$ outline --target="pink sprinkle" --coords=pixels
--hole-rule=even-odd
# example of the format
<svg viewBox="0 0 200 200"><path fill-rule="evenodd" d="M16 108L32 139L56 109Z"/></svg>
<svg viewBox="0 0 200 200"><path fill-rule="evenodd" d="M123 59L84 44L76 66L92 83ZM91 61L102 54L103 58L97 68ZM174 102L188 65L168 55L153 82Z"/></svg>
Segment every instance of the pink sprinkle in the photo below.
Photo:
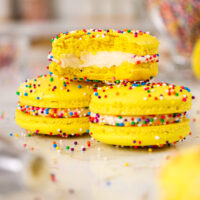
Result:
<svg viewBox="0 0 200 200"><path fill-rule="evenodd" d="M185 98L183 98L182 101L185 102L188 100Z"/></svg>

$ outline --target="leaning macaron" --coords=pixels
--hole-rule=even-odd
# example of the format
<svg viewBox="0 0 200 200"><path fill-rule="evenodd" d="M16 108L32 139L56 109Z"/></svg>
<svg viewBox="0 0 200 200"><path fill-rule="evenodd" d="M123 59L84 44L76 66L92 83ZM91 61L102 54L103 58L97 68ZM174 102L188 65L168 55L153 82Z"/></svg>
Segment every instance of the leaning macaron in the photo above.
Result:
<svg viewBox="0 0 200 200"><path fill-rule="evenodd" d="M90 100L90 97L93 91L93 86L86 83L78 82L72 80L66 77L57 77L59 76L48 74L50 75L42 75L38 77L31 80L28 80L20 86L17 92L19 96L19 100L15 118L17 124L23 128L35 133L42 134L65 136L72 135L79 135L87 132L89 125L89 116L88 118L89 110L88 108Z"/></svg>
<svg viewBox="0 0 200 200"><path fill-rule="evenodd" d="M148 146L152 145L161 146L175 142L184 139L190 132L189 120L186 116L186 111L190 110L192 102L192 96L189 89L183 86L176 86L172 84L164 83L154 83L132 84L129 83L125 84L99 88L92 96L90 107L91 114L90 115L90 133L92 137L101 142L114 145L129 146Z"/></svg>
<svg viewBox="0 0 200 200"><path fill-rule="evenodd" d="M49 61L51 61L49 68L54 74L71 76L78 78L86 78L90 80L112 81L112 82L125 80L132 81L141 81L148 80L157 75L158 71L158 63L159 59L158 48L159 44L158 40L147 32L144 32L136 30L111 30L113 29L105 30L93 29L87 30L86 29L62 33L61 33L52 39L52 50L49 54Z"/></svg>
<svg viewBox="0 0 200 200"><path fill-rule="evenodd" d="M160 199L163 200L185 200L189 199L194 200L199 200L200 198L200 192L199 188L200 184L200 146L193 146L180 151L166 161L161 168L159 175L160 175L158 181L159 179L160 189Z"/></svg>

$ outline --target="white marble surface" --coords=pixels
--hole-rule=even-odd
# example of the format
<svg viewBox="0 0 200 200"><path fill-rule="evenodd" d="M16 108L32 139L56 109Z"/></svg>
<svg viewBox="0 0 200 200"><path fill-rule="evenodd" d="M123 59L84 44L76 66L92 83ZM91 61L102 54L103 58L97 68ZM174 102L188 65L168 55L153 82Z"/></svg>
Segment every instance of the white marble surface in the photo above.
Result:
<svg viewBox="0 0 200 200"><path fill-rule="evenodd" d="M0 114L5 111L3 119L0 119L0 133L11 140L14 144L24 149L25 152L39 153L47 158L49 165L49 172L55 175L55 182L49 177L47 183L40 191L20 190L10 187L10 191L7 195L0 194L0 199L7 199L11 200L20 199L35 199L33 200L52 199L114 199L118 200L125 199L154 200L159 199L159 188L157 183L159 178L159 170L163 162L165 162L167 157L172 155L179 149L200 142L200 129L197 128L200 121L200 116L197 112L199 105L198 100L200 84L194 80L188 81L182 79L175 81L190 87L197 98L194 102L193 108L189 115L191 119L196 118L196 122L191 121L192 135L188 136L186 140L170 147L153 149L150 153L147 148L143 149L125 148L120 148L102 144L93 140L87 135L79 137L73 137L64 139L62 138L42 136L32 136L30 137L24 136L25 131L16 125L14 121L14 113L18 98L15 94L21 78L2 84L0 88ZM91 141L91 146L84 152L81 151L81 145L87 147L87 141ZM68 145L75 148L75 152L68 151L64 148ZM61 150L53 149L53 141L56 141ZM18 138L9 136L10 132L19 134ZM74 141L78 141L78 145L73 145ZM129 166L125 166L127 162ZM23 147L26 143L26 148Z"/></svg>

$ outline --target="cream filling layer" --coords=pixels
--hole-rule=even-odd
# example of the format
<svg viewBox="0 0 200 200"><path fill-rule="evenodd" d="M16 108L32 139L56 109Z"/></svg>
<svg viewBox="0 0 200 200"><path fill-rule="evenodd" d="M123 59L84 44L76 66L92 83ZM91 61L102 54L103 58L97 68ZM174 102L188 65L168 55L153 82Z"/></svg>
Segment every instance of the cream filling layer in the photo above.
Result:
<svg viewBox="0 0 200 200"><path fill-rule="evenodd" d="M181 122L186 115L186 112L182 113L178 113L161 115L154 115L134 116L121 116L105 115L91 112L90 115L90 122L92 123L96 123L102 125L121 126L153 126L164 125L168 124L177 123Z"/></svg>
<svg viewBox="0 0 200 200"><path fill-rule="evenodd" d="M89 115L89 111L88 107L78 108L45 108L37 107L33 106L23 105L18 104L17 109L27 114L35 116L49 117L54 118L74 118L85 117Z"/></svg>
<svg viewBox="0 0 200 200"><path fill-rule="evenodd" d="M128 62L134 64L146 63L151 62L158 62L159 60L159 54L149 55L140 56L120 51L110 51L112 52L105 51L101 51L94 54L90 53L88 54L84 54L79 57L76 56L72 54L66 54L68 55L62 54L61 56L61 60L59 61L60 60L54 58L52 53L50 53L48 57L49 61L53 61L59 64L63 68L70 67L68 66L77 68L93 66L97 66L101 68L106 67L118 66L122 64L124 62Z"/></svg>

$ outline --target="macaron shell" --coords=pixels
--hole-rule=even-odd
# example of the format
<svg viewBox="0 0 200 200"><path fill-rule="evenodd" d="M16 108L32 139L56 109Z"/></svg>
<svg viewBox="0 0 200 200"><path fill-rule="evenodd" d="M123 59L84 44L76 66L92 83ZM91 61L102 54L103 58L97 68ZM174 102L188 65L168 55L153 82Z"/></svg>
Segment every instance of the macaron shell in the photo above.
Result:
<svg viewBox="0 0 200 200"><path fill-rule="evenodd" d="M163 145L167 143L172 143L180 140L186 137L190 132L189 119L184 119L184 121L179 123L164 125L156 126L134 127L124 127L110 126L100 125L92 123L90 123L90 135L95 139L103 143L115 145L126 146L136 146Z"/></svg>
<svg viewBox="0 0 200 200"><path fill-rule="evenodd" d="M93 91L93 85L81 82L76 82L67 78L61 77L59 77L55 75L45 75L47 76L38 77L37 79L33 79L29 81L22 84L19 88L18 92L20 93L20 97L19 100L21 104L41 107L58 108L73 108L88 107L89 105L90 97Z"/></svg>
<svg viewBox="0 0 200 200"><path fill-rule="evenodd" d="M96 66L85 67L79 68L68 67L64 68L60 67L60 65L54 62L51 62L49 66L50 71L58 75L66 75L70 77L74 77L79 78L87 77L87 79L92 80L110 81L118 80L140 81L144 80L148 80L154 77L158 74L158 63L150 63L132 64L127 62L123 62L120 66L113 66L109 68L105 66L103 68ZM115 79L113 80L113 76Z"/></svg>
<svg viewBox="0 0 200 200"><path fill-rule="evenodd" d="M62 136L80 134L86 133L89 128L89 119L88 117L74 118L52 118L46 117L34 116L28 115L16 109L16 113L15 118L17 124L23 128L35 133L50 135L64 135Z"/></svg>
<svg viewBox="0 0 200 200"><path fill-rule="evenodd" d="M196 43L193 51L191 59L192 59L192 68L195 75L199 80L200 78L200 38Z"/></svg>
<svg viewBox="0 0 200 200"><path fill-rule="evenodd" d="M181 200L185 199L198 200L200 199L200 192L199 188L200 182L200 149L199 145L197 146L193 146L189 148L182 150L165 162L161 168L159 175L159 181L161 192L161 198L159 199L166 200Z"/></svg>
<svg viewBox="0 0 200 200"><path fill-rule="evenodd" d="M96 93L93 94L91 99L90 108L91 112L102 114L113 115L148 115L161 114L180 113L185 111L190 110L192 102L192 94L182 87L181 86L177 86L171 91L169 96L169 90L170 86L157 86L158 83L151 83L150 86L140 86L132 87L132 84L128 83L126 86L122 85L121 86L117 85L109 87L103 87L98 89ZM151 88L152 84L156 84L155 88Z"/></svg>
<svg viewBox="0 0 200 200"><path fill-rule="evenodd" d="M95 53L98 51L120 51L127 52L143 56L149 54L158 54L158 47L159 43L157 39L152 35L141 32L137 34L137 37L135 37L135 31L128 33L128 31L118 32L119 31L114 31L110 29L109 32L103 30L99 31L85 30L81 30L70 32L64 33L60 33L57 37L52 40L52 51L54 58L60 60L63 53L64 54L73 54L79 57L83 52L88 53L90 52Z"/></svg>

